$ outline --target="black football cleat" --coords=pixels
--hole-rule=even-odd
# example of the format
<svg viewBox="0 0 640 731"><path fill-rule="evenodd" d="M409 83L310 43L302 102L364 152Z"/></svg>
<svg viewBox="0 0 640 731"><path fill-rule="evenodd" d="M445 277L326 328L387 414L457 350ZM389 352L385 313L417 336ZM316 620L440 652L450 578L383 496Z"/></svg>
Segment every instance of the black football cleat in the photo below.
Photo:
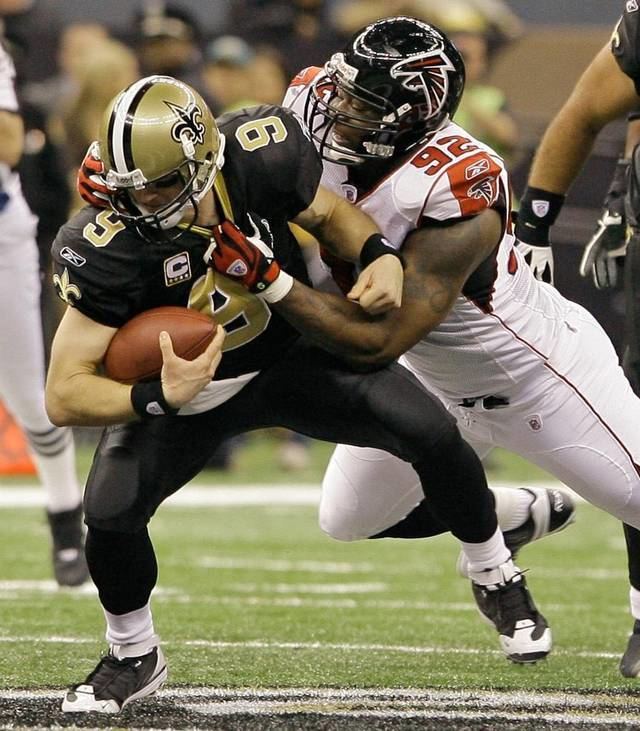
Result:
<svg viewBox="0 0 640 731"><path fill-rule="evenodd" d="M551 631L543 615L538 611L528 590L524 576L520 570L510 561L492 570L472 574L472 578L482 579L483 584L472 580L472 590L480 615L498 631L500 646L507 658L516 663L534 663L545 658L552 649L552 636ZM485 580L492 582L485 584Z"/></svg>
<svg viewBox="0 0 640 731"><path fill-rule="evenodd" d="M47 518L49 523L52 539L52 557L54 576L60 587L73 587L81 585L89 579L89 574L84 551L84 535L82 506L80 505L76 508L68 511L54 512L47 511Z"/></svg>
<svg viewBox="0 0 640 731"><path fill-rule="evenodd" d="M139 656L123 656L122 651L127 652L136 646L111 646L107 655L103 656L94 670L89 674L84 682L69 689L62 703L62 712L95 712L112 714L119 713L126 705L135 700L151 695L163 684L167 677L167 667L161 648L156 645L151 651Z"/></svg>

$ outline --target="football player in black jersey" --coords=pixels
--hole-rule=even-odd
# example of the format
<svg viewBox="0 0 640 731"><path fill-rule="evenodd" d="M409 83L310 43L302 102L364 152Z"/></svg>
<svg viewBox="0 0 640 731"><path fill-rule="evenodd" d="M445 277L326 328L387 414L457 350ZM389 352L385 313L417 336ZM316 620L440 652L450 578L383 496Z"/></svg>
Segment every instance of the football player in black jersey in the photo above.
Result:
<svg viewBox="0 0 640 731"><path fill-rule="evenodd" d="M122 91L107 109L94 156L95 171L105 182L94 201L110 208L86 207L61 229L53 247L55 285L68 306L54 339L47 385L47 409L55 424L105 425L86 487L87 561L105 613L110 651L85 680L65 694L63 711L118 712L126 703L154 692L166 678L166 666L152 622L150 600L158 568L146 525L162 502L199 472L222 439L256 428L279 425L327 441L380 447L413 464L439 521L453 533L480 568L488 586L501 581L501 569L513 565L500 530L482 466L441 404L397 363L362 374L298 335L269 305L289 297L306 298L321 325L335 297L308 288L301 253L287 225L291 220L312 233L339 256L362 264L362 272L350 295L354 311L366 307L380 314L366 317L373 321L398 304L403 276L401 258L387 245L370 218L319 186L322 164L302 122L286 109L264 106L229 114L217 125L199 95L183 83L168 77L147 77ZM126 386L101 375L102 358L117 328L137 313L158 305L186 305L212 314L222 326L209 349L192 363L176 357L167 336L160 339L164 360L161 380ZM511 659L527 663L545 656L551 648L550 631L521 582L496 598L519 608L533 638L524 653ZM321 327L318 341L340 340L341 334Z"/></svg>
<svg viewBox="0 0 640 731"><path fill-rule="evenodd" d="M635 393L640 396L640 146L640 121L637 116L640 104L640 6L635 0L628 3L612 34L611 41L600 50L585 70L569 98L550 123L537 150L521 204L516 233L533 256L532 266L538 277L548 277L554 263L548 234L561 210L567 191L586 161L602 128L613 120L629 115L626 149L618 162L597 229L586 247L580 266L581 275L592 279L597 288L615 287L624 261L625 328L624 371ZM625 524L624 530L627 547L630 588L630 604L634 625L619 670L625 677L638 677L640 673L640 532Z"/></svg>

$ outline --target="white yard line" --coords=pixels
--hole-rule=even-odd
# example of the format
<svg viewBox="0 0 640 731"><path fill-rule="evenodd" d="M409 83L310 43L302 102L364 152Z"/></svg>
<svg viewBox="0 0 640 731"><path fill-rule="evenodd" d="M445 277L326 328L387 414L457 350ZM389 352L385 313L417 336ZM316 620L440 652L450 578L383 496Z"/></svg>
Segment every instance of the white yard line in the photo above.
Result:
<svg viewBox="0 0 640 731"><path fill-rule="evenodd" d="M315 506L319 505L321 491L318 485L304 483L291 485L247 484L232 486L204 485L187 485L167 500L163 505L178 507L264 505L310 505ZM17 486L4 486L0 483L0 508L44 506L45 502L44 490L36 484L28 484ZM522 483L491 483L497 487L522 487ZM536 483L537 487L557 488L560 483Z"/></svg>
<svg viewBox="0 0 640 731"><path fill-rule="evenodd" d="M457 646L417 646L374 643L370 644L345 643L301 642L285 642L256 640L236 641L219 641L204 639L176 641L167 640L162 642L163 647L184 647L227 650L232 649L306 650L332 652L338 651L359 652L378 652L416 655L447 654L481 656L487 655L504 656L502 651L483 648L464 648ZM18 636L0 635L0 644L19 644L24 643L74 645L95 645L96 638L86 638L63 636ZM552 655L585 659L619 659L619 652L600 652L582 651L578 652L554 649ZM0 691L0 699L4 692Z"/></svg>
<svg viewBox="0 0 640 731"><path fill-rule="evenodd" d="M242 485L225 487L215 486L186 486L165 501L164 505L182 507L261 505L318 505L320 497L320 487L307 484L295 484L284 486L266 485ZM44 506L45 502L44 490L36 485L10 486L0 486L0 508Z"/></svg>

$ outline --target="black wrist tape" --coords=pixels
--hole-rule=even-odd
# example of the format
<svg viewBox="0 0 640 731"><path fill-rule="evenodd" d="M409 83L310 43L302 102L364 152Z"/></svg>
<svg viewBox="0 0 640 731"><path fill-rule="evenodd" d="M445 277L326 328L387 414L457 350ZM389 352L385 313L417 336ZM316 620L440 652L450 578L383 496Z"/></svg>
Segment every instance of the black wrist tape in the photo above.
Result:
<svg viewBox="0 0 640 731"><path fill-rule="evenodd" d="M528 186L520 202L520 207L518 213L519 220L533 226L543 226L549 228L554 224L560 212L565 200L565 195L554 193L541 189Z"/></svg>
<svg viewBox="0 0 640 731"><path fill-rule="evenodd" d="M365 241L360 254L360 263L363 269L380 257L385 255L390 254L398 258L401 262L404 269L404 261L401 255L381 234L377 233L372 235Z"/></svg>
<svg viewBox="0 0 640 731"><path fill-rule="evenodd" d="M137 383L133 385L130 395L131 402L134 410L141 418L146 419L160 416L173 415L177 413L179 409L170 406L165 399L162 388L162 384L160 380Z"/></svg>

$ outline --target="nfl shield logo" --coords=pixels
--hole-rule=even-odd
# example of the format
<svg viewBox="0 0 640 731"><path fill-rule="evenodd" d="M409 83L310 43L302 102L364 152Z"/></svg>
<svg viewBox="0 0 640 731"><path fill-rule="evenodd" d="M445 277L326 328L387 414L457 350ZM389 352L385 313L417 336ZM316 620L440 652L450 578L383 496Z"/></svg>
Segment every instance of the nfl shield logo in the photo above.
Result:
<svg viewBox="0 0 640 731"><path fill-rule="evenodd" d="M353 203L357 200L357 188L353 185L345 183L341 185L343 192L344 196L348 202Z"/></svg>
<svg viewBox="0 0 640 731"><path fill-rule="evenodd" d="M537 432L541 431L542 427L542 418L538 415L532 415L527 418L527 422L529 427L532 431Z"/></svg>
<svg viewBox="0 0 640 731"><path fill-rule="evenodd" d="M544 200L533 200L532 203L532 209L536 216L540 218L544 217L548 214L549 210L549 202Z"/></svg>
<svg viewBox="0 0 640 731"><path fill-rule="evenodd" d="M248 269L246 264L242 259L237 259L226 269L226 273L231 276L240 277L247 275Z"/></svg>

